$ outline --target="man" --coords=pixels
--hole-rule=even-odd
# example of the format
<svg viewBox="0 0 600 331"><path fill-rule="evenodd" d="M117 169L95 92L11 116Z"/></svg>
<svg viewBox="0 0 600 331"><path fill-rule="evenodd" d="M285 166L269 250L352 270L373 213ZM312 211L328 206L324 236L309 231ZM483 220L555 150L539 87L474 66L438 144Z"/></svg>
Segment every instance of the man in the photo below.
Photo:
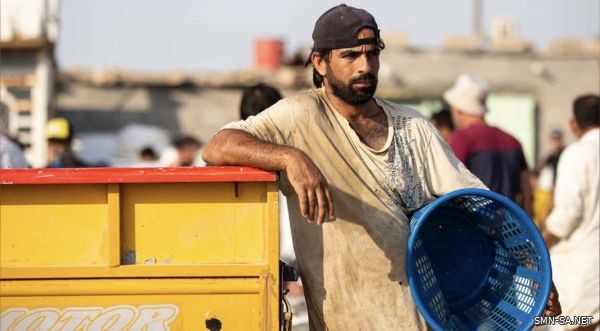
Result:
<svg viewBox="0 0 600 331"><path fill-rule="evenodd" d="M19 168L28 168L29 166L23 153L21 147L7 136L0 132L0 169Z"/></svg>
<svg viewBox="0 0 600 331"><path fill-rule="evenodd" d="M17 140L12 140L8 132L8 126L9 106L4 101L4 95L8 91L2 86L0 93L2 96L0 103L0 169L19 168L28 168L29 166L27 162L22 149Z"/></svg>
<svg viewBox="0 0 600 331"><path fill-rule="evenodd" d="M50 168L63 168L88 167L89 165L76 157L75 153L72 148L72 141L74 136L73 127L66 118L53 118L48 121L46 127L46 134L48 145L48 157L49 161L47 167Z"/></svg>
<svg viewBox="0 0 600 331"><path fill-rule="evenodd" d="M168 166L173 167L182 167L191 166L195 165L196 158L198 154L202 147L202 143L197 139L191 136L185 135L174 139L173 144L176 149L176 156L175 160L171 162Z"/></svg>
<svg viewBox="0 0 600 331"><path fill-rule="evenodd" d="M455 128L450 110L445 108L435 113L431 116L430 120L433 124L438 130L446 142L450 144L451 137L453 132Z"/></svg>
<svg viewBox="0 0 600 331"><path fill-rule="evenodd" d="M520 143L509 134L495 127L487 125L484 118L487 111L485 103L489 92L488 83L477 77L463 74L458 77L453 87L444 93L444 98L451 107L452 117L457 128L451 136L450 145L459 160L492 190L505 196L520 204L523 209L532 216L532 192L530 186L529 172Z"/></svg>
<svg viewBox="0 0 600 331"><path fill-rule="evenodd" d="M558 129L553 129L550 133L549 137L552 148L551 152L546 158L537 171L537 178L534 177L531 185L534 190L533 208L534 212L534 219L539 226L541 226L542 222L546 219L552 209L552 201L554 186L556 178L558 161L561 154L565 147L562 132Z"/></svg>
<svg viewBox="0 0 600 331"><path fill-rule="evenodd" d="M560 155L564 149L565 145L562 133L559 129L553 129L550 134L550 141L552 148L550 155L545 159L544 166L550 166L553 172L552 180L554 184L556 177L556 171Z"/></svg>
<svg viewBox="0 0 600 331"><path fill-rule="evenodd" d="M256 115L274 104L282 98L280 92L275 88L263 83L258 83L243 90L240 106L240 118L244 120L251 116Z"/></svg>
<svg viewBox="0 0 600 331"><path fill-rule="evenodd" d="M372 96L376 91L380 52L384 47L376 21L367 11L340 4L327 11L317 20L313 33L314 46L309 58L313 66L313 81L318 88L280 101L260 114L227 126L215 135L205 150L204 157L210 164L245 165L283 172L281 188L287 196L297 261L304 284L311 330L410 330L426 328L410 296L405 267L405 251L409 229L408 214L438 196L459 188L485 186L457 160L429 121L415 111Z"/></svg>
<svg viewBox="0 0 600 331"><path fill-rule="evenodd" d="M574 119L570 121L571 129L580 140L564 149L559 159L556 184L554 194L554 208L546 220L543 235L550 249L555 283L561 297L562 306L566 316L593 316L593 324L588 326L580 325L576 330L593 330L599 325L600 299L599 272L598 267L600 263L599 227L600 217L600 194L599 190L600 180L600 97L596 95L585 95L576 99L573 106Z"/></svg>
<svg viewBox="0 0 600 331"><path fill-rule="evenodd" d="M133 165L133 167L160 167L159 157L152 146L145 146L147 147L143 147L139 153L139 157L138 162Z"/></svg>

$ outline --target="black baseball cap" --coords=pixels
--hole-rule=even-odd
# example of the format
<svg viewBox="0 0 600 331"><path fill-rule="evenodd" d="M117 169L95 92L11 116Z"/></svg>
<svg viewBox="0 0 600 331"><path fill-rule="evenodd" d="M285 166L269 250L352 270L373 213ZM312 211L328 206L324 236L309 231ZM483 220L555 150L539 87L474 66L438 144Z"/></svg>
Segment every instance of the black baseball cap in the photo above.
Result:
<svg viewBox="0 0 600 331"><path fill-rule="evenodd" d="M323 50L344 48L348 48L366 44L377 44L379 37L379 31L378 26L373 16L365 10L348 6L345 4L341 4L330 9L320 16L316 22L312 35L313 41L313 50ZM375 33L375 38L358 39L357 36L359 30L366 27L371 28Z"/></svg>
<svg viewBox="0 0 600 331"><path fill-rule="evenodd" d="M328 10L317 19L312 35L313 43L312 51L337 49L342 48L349 48L361 45L370 44L376 44L383 48L377 23L372 15L363 9L355 8L345 4L341 4ZM358 32L364 28L371 28L375 34L375 38L357 38ZM306 64L307 66L310 62L310 54Z"/></svg>

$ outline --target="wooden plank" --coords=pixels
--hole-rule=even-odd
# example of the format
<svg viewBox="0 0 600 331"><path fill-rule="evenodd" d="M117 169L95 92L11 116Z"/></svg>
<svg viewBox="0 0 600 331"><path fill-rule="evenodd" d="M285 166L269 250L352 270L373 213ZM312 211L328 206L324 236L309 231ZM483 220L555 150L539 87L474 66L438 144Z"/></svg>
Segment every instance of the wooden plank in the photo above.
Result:
<svg viewBox="0 0 600 331"><path fill-rule="evenodd" d="M0 279L4 280L15 279L57 279L88 278L162 278L167 277L171 278L188 277L259 277L265 273L269 265L263 264L204 264L200 265L122 265L117 267L101 266L51 266L29 267L0 267Z"/></svg>
<svg viewBox="0 0 600 331"><path fill-rule="evenodd" d="M108 262L110 267L115 267L120 265L120 184L108 184L107 186L108 218L108 233L107 237L108 255Z"/></svg>
<svg viewBox="0 0 600 331"><path fill-rule="evenodd" d="M125 295L156 295L167 294L186 295L191 293L198 294L258 294L260 283L256 277L249 278L229 278L211 279L183 278L177 281L169 279L122 279L116 284L114 280L101 279L93 280L42 280L8 281L0 282L0 292L3 297L30 297L35 296L39 297L56 296L91 296L95 295L104 296L110 295L114 296Z"/></svg>
<svg viewBox="0 0 600 331"><path fill-rule="evenodd" d="M279 196L277 187L275 183L267 183L267 197L266 227L265 231L267 254L267 261L269 261L269 271L264 275L265 287L265 293L263 294L266 298L267 306L265 310L267 314L265 317L266 324L264 330L278 330L279 322L279 294L282 280L279 277L279 223Z"/></svg>
<svg viewBox="0 0 600 331"><path fill-rule="evenodd" d="M4 74L0 76L0 83L1 83L7 87L30 87L34 84L32 84L33 78L29 75L6 75Z"/></svg>
<svg viewBox="0 0 600 331"><path fill-rule="evenodd" d="M81 168L59 169L4 169L0 170L1 185L38 184L77 184L110 183L179 183L202 182L251 182L262 181L273 182L277 180L276 173L248 167L178 167L174 168Z"/></svg>

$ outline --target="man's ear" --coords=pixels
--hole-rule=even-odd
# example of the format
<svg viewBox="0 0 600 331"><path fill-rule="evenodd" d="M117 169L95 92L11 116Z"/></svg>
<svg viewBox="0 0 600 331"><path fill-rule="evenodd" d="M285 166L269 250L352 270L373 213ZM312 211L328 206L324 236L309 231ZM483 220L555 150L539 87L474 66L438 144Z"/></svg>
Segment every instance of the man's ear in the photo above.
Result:
<svg viewBox="0 0 600 331"><path fill-rule="evenodd" d="M569 121L569 125L571 129L571 130L575 135L579 137L581 130L575 119L570 119Z"/></svg>
<svg viewBox="0 0 600 331"><path fill-rule="evenodd" d="M326 72L326 65L327 65L325 60L321 55L314 51L311 55L311 61L315 69L321 76L325 76Z"/></svg>
<svg viewBox="0 0 600 331"><path fill-rule="evenodd" d="M457 128L459 126L461 113L460 112L457 108L453 107L451 107L450 112L452 121Z"/></svg>

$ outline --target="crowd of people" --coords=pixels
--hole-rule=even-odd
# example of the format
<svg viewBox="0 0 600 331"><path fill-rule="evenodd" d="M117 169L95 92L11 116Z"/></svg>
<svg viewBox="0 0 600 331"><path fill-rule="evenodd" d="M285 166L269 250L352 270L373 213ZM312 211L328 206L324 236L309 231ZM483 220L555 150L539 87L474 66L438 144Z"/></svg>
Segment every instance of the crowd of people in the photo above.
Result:
<svg viewBox="0 0 600 331"><path fill-rule="evenodd" d="M563 313L570 316L593 316L593 325L577 326L578 331L598 328L599 311L599 187L600 99L598 95L583 95L574 101L571 128L579 140L566 147L562 131L552 130L553 150L535 170L529 170L520 142L508 133L486 123L488 83L475 75L461 74L443 95L446 107L427 119L412 109L374 96L378 83L379 55L386 48L374 17L365 10L339 4L318 17L312 35L314 44L306 65L312 65L314 89L284 98L278 90L265 84L251 86L243 92L240 108L240 121L226 124L206 146L192 136L177 137L172 143L176 152L166 164L151 146L140 147L138 166L196 166L199 152L209 165L244 165L282 172L280 216L282 232L282 256L299 267L302 283L285 284L290 293L306 298L309 320L310 330L384 329L388 330L425 329L426 325L411 299L404 265L409 215L437 197L459 188L483 188L493 190L515 201L536 221L551 253L556 290L552 293L545 312L548 317ZM89 165L78 159L71 146L75 131L65 118L48 120L48 167L84 167ZM20 147L3 134L1 138L1 168L21 168L27 166ZM299 298L297 309L306 309Z"/></svg>
<svg viewBox="0 0 600 331"><path fill-rule="evenodd" d="M202 142L192 135L179 134L174 135L169 145L159 150L152 144L139 146L132 154L123 156L129 162L124 165L130 167L170 167L203 166L207 165L201 158ZM90 162L80 157L74 147L77 136L74 127L66 118L57 117L47 120L45 133L47 141L47 161L44 168L76 168L99 167L111 167L110 162ZM24 149L17 139L12 137L3 131L1 135L2 143L0 150L0 168L29 168L30 166L26 159Z"/></svg>
<svg viewBox="0 0 600 331"><path fill-rule="evenodd" d="M444 99L449 103L453 127L448 123L448 110L442 110L432 116L431 120L445 136L456 155L470 171L483 181L487 187L514 200L535 220L551 253L553 280L559 293L562 310L566 316L593 316L593 322L589 325L579 325L573 330L597 330L599 325L600 291L599 283L600 219L600 178L600 95L588 94L577 97L572 106L573 116L569 124L574 135L579 138L576 142L565 148L562 131L552 130L550 137L552 148L551 152L531 177L519 142L509 134L485 123L485 102L488 91L488 84L476 77L461 75L454 86L444 94ZM567 329L562 326L550 327L550 329Z"/></svg>

